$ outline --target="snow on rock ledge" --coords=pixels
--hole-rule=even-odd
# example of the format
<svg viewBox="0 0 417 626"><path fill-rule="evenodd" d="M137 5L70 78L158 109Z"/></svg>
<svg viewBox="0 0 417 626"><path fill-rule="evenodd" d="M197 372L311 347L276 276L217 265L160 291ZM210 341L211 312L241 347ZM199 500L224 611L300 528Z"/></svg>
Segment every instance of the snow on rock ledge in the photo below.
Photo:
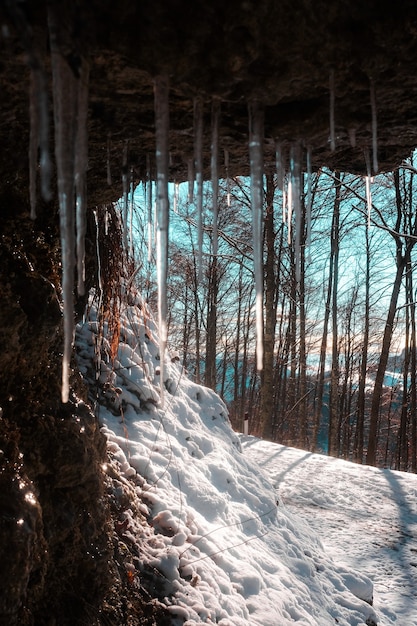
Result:
<svg viewBox="0 0 417 626"><path fill-rule="evenodd" d="M121 313L122 328L117 358L112 365L106 357L106 337L98 347L97 321L94 306L90 306L88 319L77 327L77 350L80 368L89 384L109 447L124 474L136 485L138 508L147 518L150 526L145 528L129 508L120 512L123 541L136 544L140 558L135 565L135 574L159 591L159 598L169 609L174 625L217 624L224 626L285 626L296 622L301 625L324 626L334 624L358 626L377 624L377 618L371 606L372 585L367 578L339 567L327 556L320 541L306 524L292 516L276 498L274 489L260 469L242 453L238 435L231 429L225 405L214 392L190 381L178 363L166 360L164 371L165 400L163 409L160 403L159 356L156 327L140 300L137 306L126 306Z"/></svg>

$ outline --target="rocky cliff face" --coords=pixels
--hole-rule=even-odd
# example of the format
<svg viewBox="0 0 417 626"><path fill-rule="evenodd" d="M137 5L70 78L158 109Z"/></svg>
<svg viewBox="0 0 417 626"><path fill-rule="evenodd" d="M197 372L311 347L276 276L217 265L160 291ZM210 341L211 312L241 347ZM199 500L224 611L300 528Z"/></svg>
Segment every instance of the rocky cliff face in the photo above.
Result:
<svg viewBox="0 0 417 626"><path fill-rule="evenodd" d="M136 182L154 170L155 141L153 79L161 74L170 80L170 177L185 181L194 143L193 115L196 97L203 105L203 164L206 177L210 176L211 114L213 101L221 104L219 175L224 175L224 151L228 152L230 175L248 174L248 103L258 101L265 111L265 169L274 168L277 143L287 158L290 145L311 150L313 165L365 173L367 158L381 169L393 169L417 144L417 6L413 0L390 2L283 0L142 1L40 2L5 0L0 7L1 150L0 155L0 408L0 562L0 624L146 623L128 615L138 598L127 599L120 576L115 576L115 544L111 504L101 466L107 455L97 422L86 405L73 398L67 406L60 403L60 376L62 344L61 313L61 261L57 192L46 202L37 191L37 219L31 221L28 152L30 140L30 80L35 76L32 104L42 94L44 105L39 108L48 121L47 149L54 152L49 30L54 16L60 54L76 78L83 63L90 69L88 121L88 209L118 199L122 193L122 175L129 175ZM71 467L67 465L66 447L73 450ZM71 384L83 395L75 372ZM87 284L94 284L94 273L87 271Z"/></svg>

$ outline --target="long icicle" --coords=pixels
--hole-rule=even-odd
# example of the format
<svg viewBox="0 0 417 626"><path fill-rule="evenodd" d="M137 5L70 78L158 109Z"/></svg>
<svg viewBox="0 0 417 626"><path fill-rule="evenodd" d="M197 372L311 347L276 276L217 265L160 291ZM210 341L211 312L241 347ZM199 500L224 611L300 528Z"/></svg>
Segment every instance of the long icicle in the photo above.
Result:
<svg viewBox="0 0 417 626"><path fill-rule="evenodd" d="M311 236L312 200L312 151L310 145L307 149L307 187L306 210L306 226L307 230L306 239L306 246L308 250L308 255L310 255ZM310 256L308 256L308 260L310 261Z"/></svg>
<svg viewBox="0 0 417 626"><path fill-rule="evenodd" d="M198 281L201 282L202 278L202 262L203 240L203 103L201 98L196 98L194 102L194 141L195 167L197 187L197 201L196 206L197 210L198 250L197 264L198 276Z"/></svg>
<svg viewBox="0 0 417 626"><path fill-rule="evenodd" d="M301 167L300 146L296 144L291 145L290 158L290 165L293 196L293 204L295 227L294 255L295 257L295 275L297 286L300 282L301 238L301 226L302 222L301 209Z"/></svg>
<svg viewBox="0 0 417 626"><path fill-rule="evenodd" d="M230 186L229 167L229 152L226 148L224 151L224 162L226 177L226 183L227 203L227 207L230 208L231 202Z"/></svg>
<svg viewBox="0 0 417 626"><path fill-rule="evenodd" d="M264 113L263 108L258 101L252 101L249 105L249 148L251 183L252 230L253 236L254 269L255 273L256 307L256 344L257 366L258 371L262 371L263 367L263 227L263 152L264 130Z"/></svg>
<svg viewBox="0 0 417 626"><path fill-rule="evenodd" d="M37 87L35 75L34 71L31 72L30 87L30 129L29 152L29 180L30 202L31 211L30 214L31 219L36 219L36 186L38 157L39 137L39 114L36 91Z"/></svg>
<svg viewBox="0 0 417 626"><path fill-rule="evenodd" d="M36 191L37 187L36 182L37 175L38 149L40 153L40 163L41 195L45 201L51 200L51 189L50 185L51 173L51 162L49 148L49 120L48 91L44 68L40 63L36 55L34 55L31 60L30 99L30 135L29 158L30 197L31 213L31 218L36 219Z"/></svg>
<svg viewBox="0 0 417 626"><path fill-rule="evenodd" d="M128 212L129 202L128 198L129 194L128 173L128 140L126 140L123 152L122 173L123 202L123 240L126 253L128 249Z"/></svg>
<svg viewBox="0 0 417 626"><path fill-rule="evenodd" d="M372 180L371 171L371 167L369 151L367 149L365 152L365 160L367 173L365 177L366 203L367 201L367 227L369 230L371 223L372 200L371 189L371 184Z"/></svg>
<svg viewBox="0 0 417 626"><path fill-rule="evenodd" d="M152 184L151 169L149 153L146 158L146 180L147 184L146 195L147 215L148 233L147 243L148 251L148 265L150 265L152 258L152 212L153 214L152 205L153 201L152 196Z"/></svg>
<svg viewBox="0 0 417 626"><path fill-rule="evenodd" d="M287 202L287 241L289 246L292 241L292 222L293 200L293 184L290 176L288 176Z"/></svg>
<svg viewBox="0 0 417 626"><path fill-rule="evenodd" d="M330 74L329 82L330 98L330 148L333 153L336 147L335 134L335 86L334 69L331 69Z"/></svg>
<svg viewBox="0 0 417 626"><path fill-rule="evenodd" d="M275 145L275 152L276 166L277 186L280 191L283 191L284 187L285 170L283 161L283 157L282 144L276 140Z"/></svg>
<svg viewBox="0 0 417 626"><path fill-rule="evenodd" d="M78 82L78 113L76 143L75 162L75 181L76 203L76 237L78 292L79 295L84 295L85 291L85 239L87 227L86 218L87 198L86 200L87 188L86 177L87 173L88 157L88 142L87 129L89 81L89 65L84 59L81 65L80 76Z"/></svg>
<svg viewBox="0 0 417 626"><path fill-rule="evenodd" d="M190 158L187 165L188 169L188 202L192 204L194 201L194 182L195 178L194 159Z"/></svg>
<svg viewBox="0 0 417 626"><path fill-rule="evenodd" d="M374 82L371 78L370 85L370 100L371 104L372 124L372 144L373 170L374 174L378 174L378 157L377 150L378 152L377 127L377 107L376 102L375 87Z"/></svg>
<svg viewBox="0 0 417 626"><path fill-rule="evenodd" d="M213 236L213 255L215 259L218 254L218 200L219 176L218 167L219 145L219 134L220 112L220 99L214 98L212 103L211 120L211 170L212 192L212 208Z"/></svg>
<svg viewBox="0 0 417 626"><path fill-rule="evenodd" d="M64 332L64 343L62 367L62 402L66 403L69 398L69 380L74 332L74 321L73 317L74 301L73 295L75 256L74 179L75 143L77 123L78 93L77 78L60 49L60 21L54 10L50 8L48 16L50 37L53 90L55 133L55 150L57 170L60 219L60 229L62 253L62 280L63 302Z"/></svg>
<svg viewBox="0 0 417 626"><path fill-rule="evenodd" d="M167 344L167 292L169 207L168 181L169 175L169 79L165 76L157 76L154 82L155 129L156 151L157 186L157 268L158 290L158 315L160 358L160 377L161 403L164 404L164 374L165 370L164 363Z"/></svg>

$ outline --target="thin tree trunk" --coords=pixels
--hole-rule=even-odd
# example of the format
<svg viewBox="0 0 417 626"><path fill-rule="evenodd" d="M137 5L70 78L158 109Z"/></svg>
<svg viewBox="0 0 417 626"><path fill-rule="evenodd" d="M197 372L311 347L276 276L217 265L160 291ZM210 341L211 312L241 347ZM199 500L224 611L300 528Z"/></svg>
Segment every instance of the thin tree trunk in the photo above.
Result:
<svg viewBox="0 0 417 626"><path fill-rule="evenodd" d="M363 463L364 441L365 402L366 394L365 395L368 360L370 310L370 251L369 230L366 226L366 258L365 281L365 298L364 327L363 340L361 356L361 363L359 379L358 392L356 428L354 457L357 462Z"/></svg>
<svg viewBox="0 0 417 626"><path fill-rule="evenodd" d="M332 229L333 280L332 293L332 358L329 415L328 444L328 451L329 455L337 455L339 448L338 434L339 414L339 360L338 337L338 279L339 275L338 268L340 236L340 193L341 185L339 173L335 171L335 194Z"/></svg>
<svg viewBox="0 0 417 626"><path fill-rule="evenodd" d="M400 237L394 236L397 250L396 257L396 274L391 295L389 307L385 325L380 357L376 374L372 398L368 444L366 459L367 464L371 465L375 465L377 460L378 428L380 406L384 380L389 354L393 332L397 304L401 286L404 269L406 265L406 259L402 252L402 243ZM399 185L399 175L398 170L394 172L394 181L396 192L397 218L395 231L399 232L401 224L402 210L402 204Z"/></svg>
<svg viewBox="0 0 417 626"><path fill-rule="evenodd" d="M272 174L267 174L266 179L266 212L265 221L266 259L264 272L265 294L265 317L263 347L263 363L262 380L260 396L260 420L263 438L272 440L273 426L274 388L274 360L276 313L276 296L275 253L274 210L273 204L275 188Z"/></svg>

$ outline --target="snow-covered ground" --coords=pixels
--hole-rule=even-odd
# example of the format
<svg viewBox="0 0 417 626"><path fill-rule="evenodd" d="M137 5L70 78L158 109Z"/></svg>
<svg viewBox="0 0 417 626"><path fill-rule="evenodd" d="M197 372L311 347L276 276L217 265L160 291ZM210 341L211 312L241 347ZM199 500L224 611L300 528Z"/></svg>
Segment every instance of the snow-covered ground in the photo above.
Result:
<svg viewBox="0 0 417 626"><path fill-rule="evenodd" d="M173 625L218 624L222 626L284 626L295 623L301 626L395 624L403 626L417 626L416 575L417 571L416 514L417 477L350 464L238 435L231 429L224 404L215 393L188 380L178 361L167 359L164 375L163 404L160 399L159 351L155 326L145 305L137 297L137 306L126 306L122 313L121 339L116 360L110 364L106 355L106 339L98 346L95 307L77 331L77 350L80 368L98 396L100 417L111 454L118 461L123 478L130 478L138 499L137 509L147 518L147 526L128 507L120 513L119 530L125 542L137 544L141 559L131 563L131 578L152 572L163 591L160 598L172 614ZM369 604L374 594L374 608Z"/></svg>
<svg viewBox="0 0 417 626"><path fill-rule="evenodd" d="M243 443L244 450L267 473L288 509L308 523L319 535L327 553L332 555L334 561L343 564L353 571L359 571L369 576L374 585L374 603L381 625L417 626L417 475L363 466L274 444L251 437L245 437Z"/></svg>

